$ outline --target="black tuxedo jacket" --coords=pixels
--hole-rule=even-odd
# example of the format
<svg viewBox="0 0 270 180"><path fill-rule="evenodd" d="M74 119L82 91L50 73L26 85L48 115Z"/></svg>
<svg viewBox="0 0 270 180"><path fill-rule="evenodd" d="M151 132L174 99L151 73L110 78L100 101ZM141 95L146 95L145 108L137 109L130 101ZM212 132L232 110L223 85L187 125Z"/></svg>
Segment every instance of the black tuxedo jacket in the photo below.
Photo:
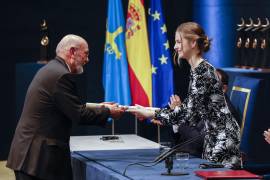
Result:
<svg viewBox="0 0 270 180"><path fill-rule="evenodd" d="M99 125L105 125L109 112L109 108L90 109L81 103L77 94L76 80L80 75L70 73L66 64L61 58L56 57L37 72L28 89L25 100L23 110L14 135L7 163L7 167L18 171L22 171L28 174L44 179L54 179L63 180L72 179L72 171L71 167L69 143L72 120L82 124Z"/></svg>

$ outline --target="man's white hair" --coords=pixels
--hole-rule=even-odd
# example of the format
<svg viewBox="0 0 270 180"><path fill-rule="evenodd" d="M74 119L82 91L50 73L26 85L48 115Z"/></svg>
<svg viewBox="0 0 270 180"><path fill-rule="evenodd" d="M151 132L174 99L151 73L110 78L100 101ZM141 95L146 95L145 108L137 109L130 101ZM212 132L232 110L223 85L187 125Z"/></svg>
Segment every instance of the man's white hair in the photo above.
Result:
<svg viewBox="0 0 270 180"><path fill-rule="evenodd" d="M73 34L69 34L65 36L64 36L58 44L56 48L56 55L60 55L64 53L65 51L70 49L72 47L79 48L82 43L86 43L87 44L86 40L79 36Z"/></svg>

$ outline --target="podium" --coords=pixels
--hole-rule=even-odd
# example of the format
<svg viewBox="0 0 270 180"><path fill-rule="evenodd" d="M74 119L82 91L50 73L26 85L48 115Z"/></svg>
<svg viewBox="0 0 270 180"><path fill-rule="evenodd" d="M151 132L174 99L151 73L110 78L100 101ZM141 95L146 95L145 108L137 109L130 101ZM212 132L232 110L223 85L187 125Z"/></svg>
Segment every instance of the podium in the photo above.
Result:
<svg viewBox="0 0 270 180"><path fill-rule="evenodd" d="M78 151L87 151L108 150L117 150L138 149L159 149L160 145L159 144L149 140L141 137L134 134L129 134L127 135L118 135L116 136L120 138L119 139L113 140L102 140L103 135L102 137L101 135L95 136L71 136L70 142L70 146L71 152Z"/></svg>
<svg viewBox="0 0 270 180"><path fill-rule="evenodd" d="M72 162L73 178L77 180L105 180L103 179L118 180L141 179L150 180L155 179L164 180L168 179L173 180L189 179L200 180L201 178L196 175L193 171L200 170L199 165L201 163L206 163L207 161L199 158L191 157L188 161L188 167L186 170L188 174L183 176L162 176L161 173L166 172L165 164L163 162L151 167L136 166L129 166L131 164L142 162L146 165L151 165L147 162L152 162L160 153L159 144L156 143L149 140L133 134L128 135L119 135L119 141L104 141L100 139L103 136L79 136L71 137L70 143ZM174 167L172 171L177 173L178 169ZM123 174L127 166L129 167L126 172L125 175ZM225 168L218 168L218 170L225 170Z"/></svg>

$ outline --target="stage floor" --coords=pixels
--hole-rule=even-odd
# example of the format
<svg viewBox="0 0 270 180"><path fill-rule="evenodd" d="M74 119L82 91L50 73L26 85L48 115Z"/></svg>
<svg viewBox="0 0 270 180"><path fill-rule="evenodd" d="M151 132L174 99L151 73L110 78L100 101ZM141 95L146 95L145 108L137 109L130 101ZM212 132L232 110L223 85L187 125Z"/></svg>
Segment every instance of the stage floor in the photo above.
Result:
<svg viewBox="0 0 270 180"><path fill-rule="evenodd" d="M13 171L11 169L7 168L6 167L6 161L0 161L0 180L15 180L15 176Z"/></svg>

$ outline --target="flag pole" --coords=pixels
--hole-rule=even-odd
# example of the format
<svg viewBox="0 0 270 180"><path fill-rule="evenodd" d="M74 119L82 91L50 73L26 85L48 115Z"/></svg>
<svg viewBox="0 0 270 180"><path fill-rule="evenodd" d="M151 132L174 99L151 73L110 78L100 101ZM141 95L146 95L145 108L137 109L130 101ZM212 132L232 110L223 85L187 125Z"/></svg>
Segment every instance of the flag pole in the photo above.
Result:
<svg viewBox="0 0 270 180"><path fill-rule="evenodd" d="M112 133L113 137L115 134L115 130L114 119L112 119Z"/></svg>
<svg viewBox="0 0 270 180"><path fill-rule="evenodd" d="M135 115L135 134L138 135L138 128L137 125L138 127L137 117Z"/></svg>
<svg viewBox="0 0 270 180"><path fill-rule="evenodd" d="M160 145L160 125L157 125L158 137L158 142Z"/></svg>

